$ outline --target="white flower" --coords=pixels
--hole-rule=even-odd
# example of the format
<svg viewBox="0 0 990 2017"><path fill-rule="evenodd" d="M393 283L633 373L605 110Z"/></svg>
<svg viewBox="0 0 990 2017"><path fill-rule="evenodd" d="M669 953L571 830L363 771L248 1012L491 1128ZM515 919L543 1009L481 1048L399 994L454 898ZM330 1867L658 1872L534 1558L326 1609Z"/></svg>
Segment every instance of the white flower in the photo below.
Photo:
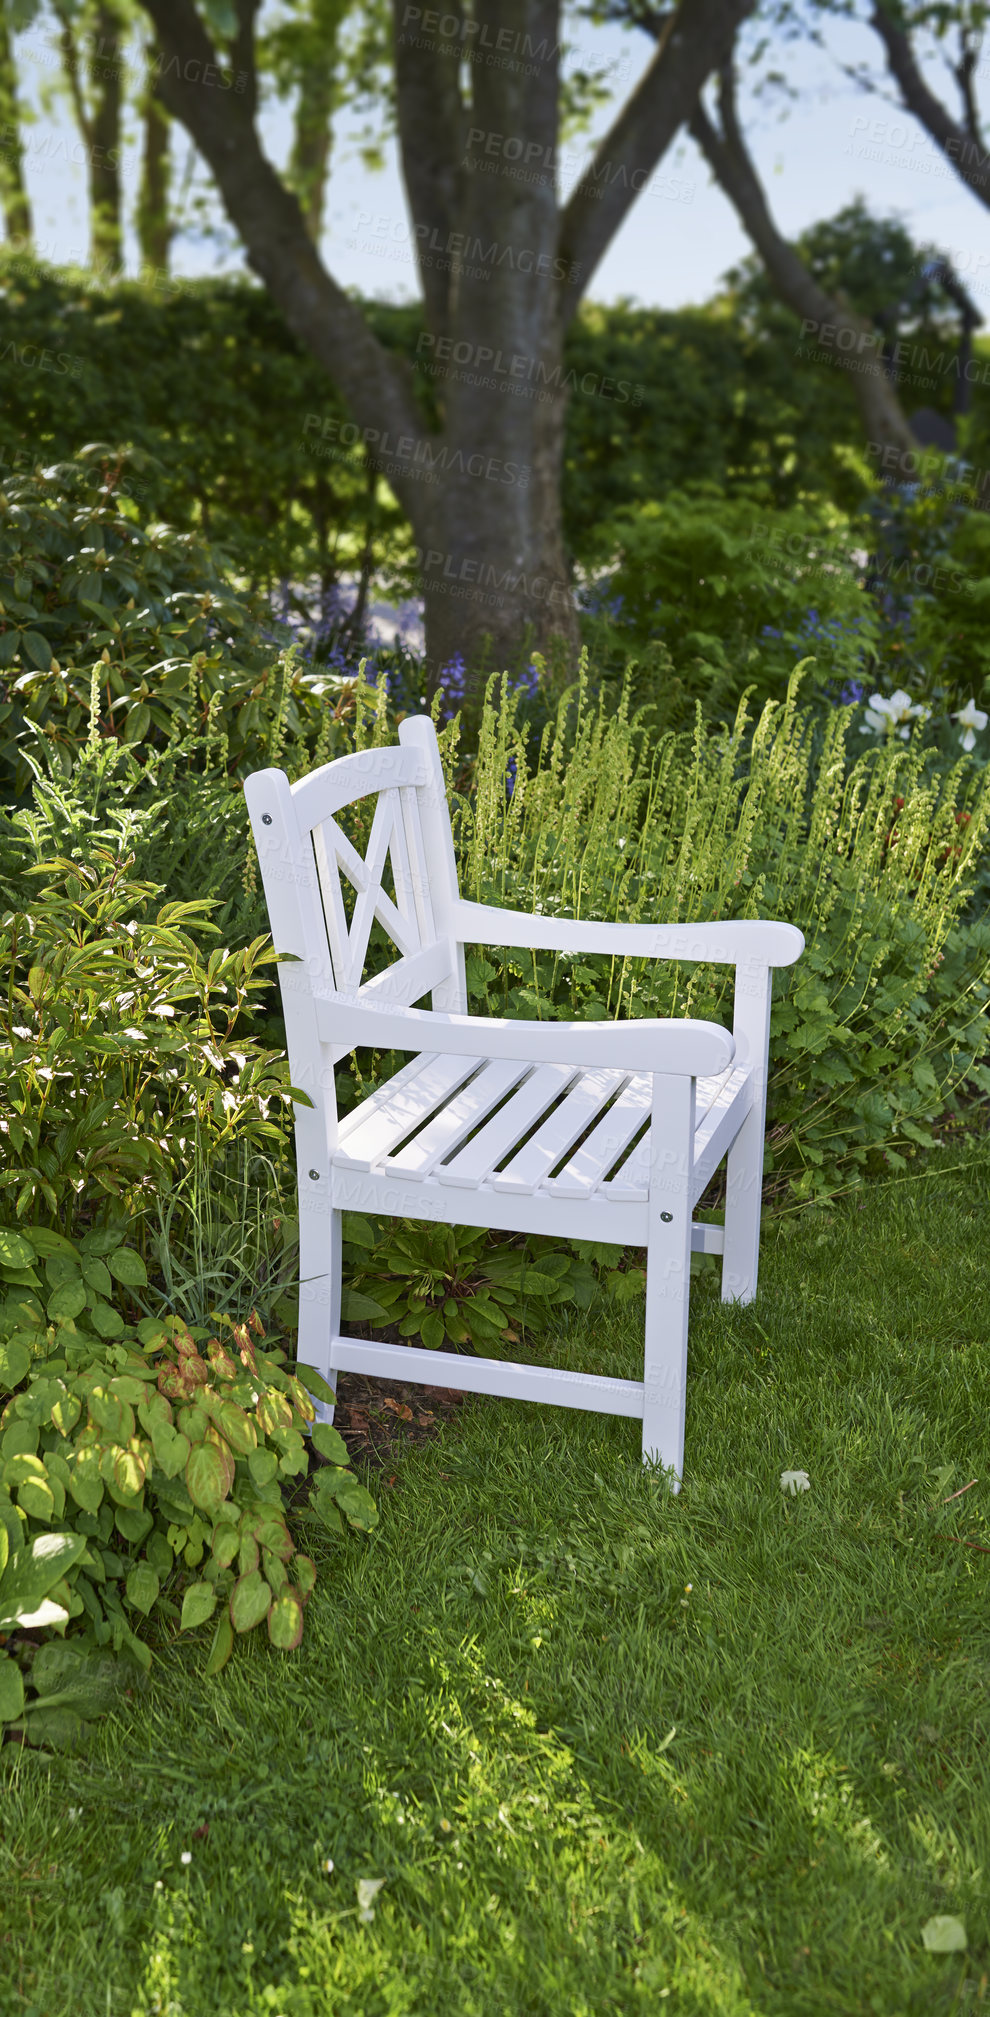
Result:
<svg viewBox="0 0 990 2017"><path fill-rule="evenodd" d="M180 1863L187 1866L191 1864L192 1860L192 1854L189 1850L181 1852L180 1857Z"/></svg>
<svg viewBox="0 0 990 2017"><path fill-rule="evenodd" d="M327 1858L324 1866L327 1873L332 1873L334 1869L334 1863L332 1858Z"/></svg>
<svg viewBox="0 0 990 2017"><path fill-rule="evenodd" d="M913 718L927 720L932 710L923 703L912 703L909 694L899 688L889 699L875 692L870 698L865 717L867 727L876 731L885 731L891 727L903 739L908 739L911 730L906 726L900 726Z"/></svg>
<svg viewBox="0 0 990 2017"><path fill-rule="evenodd" d="M810 1478L804 1470L783 1471L780 1481L782 1490L789 1491L792 1496L801 1491L806 1491L810 1489Z"/></svg>
<svg viewBox="0 0 990 2017"><path fill-rule="evenodd" d="M974 730L982 730L987 726L988 714L976 708L975 700L972 696L964 708L958 711L955 718L964 731L960 738L964 751L971 751L975 745L975 737Z"/></svg>
<svg viewBox="0 0 990 2017"><path fill-rule="evenodd" d="M386 1879L359 1879L356 1884L360 1921L365 1924L370 1924L375 1916L374 1902L385 1883Z"/></svg>

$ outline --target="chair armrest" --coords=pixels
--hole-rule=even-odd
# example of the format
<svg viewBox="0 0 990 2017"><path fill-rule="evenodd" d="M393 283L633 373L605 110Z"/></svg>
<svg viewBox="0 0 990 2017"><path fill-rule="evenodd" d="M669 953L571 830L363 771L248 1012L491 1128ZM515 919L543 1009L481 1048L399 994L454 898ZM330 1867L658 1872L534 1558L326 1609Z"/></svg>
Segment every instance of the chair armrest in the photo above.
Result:
<svg viewBox="0 0 990 2017"><path fill-rule="evenodd" d="M718 963L781 966L793 964L803 952L805 939L800 929L784 922L755 920L663 925L573 920L507 910L459 899L451 908L449 925L458 942L521 947L578 954L600 954L622 958L642 957Z"/></svg>
<svg viewBox="0 0 990 2017"><path fill-rule="evenodd" d="M367 1044L380 1049L506 1059L521 1062L550 1062L586 1068L612 1067L630 1071L706 1076L726 1070L736 1053L733 1035L716 1023L688 1018L587 1022L551 1022L497 1019L404 1008L380 1007L360 998L315 995L318 1033L322 1042L348 1049Z"/></svg>

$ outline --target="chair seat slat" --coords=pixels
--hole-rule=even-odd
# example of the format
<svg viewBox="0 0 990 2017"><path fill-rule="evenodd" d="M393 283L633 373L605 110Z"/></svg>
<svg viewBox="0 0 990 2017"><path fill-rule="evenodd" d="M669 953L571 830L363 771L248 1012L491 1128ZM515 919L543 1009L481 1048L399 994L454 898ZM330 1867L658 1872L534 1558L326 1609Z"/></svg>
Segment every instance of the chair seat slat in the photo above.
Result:
<svg viewBox="0 0 990 2017"><path fill-rule="evenodd" d="M419 1061L423 1067L396 1091L393 1083L383 1088L386 1098L378 1104L374 1096L363 1104L360 1119L355 1119L343 1146L335 1152L334 1161L350 1168L371 1170L421 1124L426 1121L477 1068L477 1060L442 1056Z"/></svg>
<svg viewBox="0 0 990 2017"><path fill-rule="evenodd" d="M724 1116L732 1115L751 1075L749 1067L741 1067L736 1070L696 1080L696 1119L693 1156L696 1167L715 1128ZM641 1200L649 1194L651 1132L649 1130L611 1180L602 1183L601 1194L617 1201ZM738 1125L744 1119L748 1106L738 1111Z"/></svg>
<svg viewBox="0 0 990 2017"><path fill-rule="evenodd" d="M561 1103L520 1148L503 1170L493 1174L490 1181L496 1190L524 1193L534 1192L575 1141L594 1120L607 1100L624 1086L628 1075L616 1069L604 1068L583 1073Z"/></svg>
<svg viewBox="0 0 990 2017"><path fill-rule="evenodd" d="M650 1113L652 1096L651 1078L644 1074L638 1074L631 1078L615 1102L557 1175L546 1179L545 1188L551 1195L576 1198L590 1195L626 1149Z"/></svg>
<svg viewBox="0 0 990 2017"><path fill-rule="evenodd" d="M494 1061L486 1064L480 1073L458 1092L410 1142L385 1159L384 1166L399 1176L422 1180L431 1175L444 1154L456 1148L516 1084L527 1068L508 1061Z"/></svg>
<svg viewBox="0 0 990 2017"><path fill-rule="evenodd" d="M435 1173L440 1183L462 1189L473 1189L487 1178L495 1167L528 1132L552 1103L578 1076L577 1068L560 1065L540 1065L533 1070L502 1109L448 1162L440 1164Z"/></svg>

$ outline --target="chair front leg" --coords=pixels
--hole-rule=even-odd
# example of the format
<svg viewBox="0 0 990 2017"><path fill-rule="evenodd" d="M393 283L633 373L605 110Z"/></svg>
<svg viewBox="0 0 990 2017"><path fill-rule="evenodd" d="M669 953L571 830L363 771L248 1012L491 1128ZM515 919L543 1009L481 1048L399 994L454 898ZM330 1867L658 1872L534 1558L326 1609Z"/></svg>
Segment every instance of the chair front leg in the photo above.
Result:
<svg viewBox="0 0 990 2017"><path fill-rule="evenodd" d="M329 1178L318 1185L319 1195L300 1194L300 1283L297 1357L300 1364L315 1369L333 1388L332 1341L339 1334L341 1322L342 1259L342 1212L331 1207ZM313 1398L318 1422L333 1422L334 1405ZM316 1193L317 1185L310 1181L307 1192Z"/></svg>
<svg viewBox="0 0 990 2017"><path fill-rule="evenodd" d="M653 1083L647 1265L643 1435L643 1462L652 1461L674 1471L673 1491L680 1489L683 1466L691 1246L691 1178L695 1112L695 1081L690 1077L655 1074Z"/></svg>

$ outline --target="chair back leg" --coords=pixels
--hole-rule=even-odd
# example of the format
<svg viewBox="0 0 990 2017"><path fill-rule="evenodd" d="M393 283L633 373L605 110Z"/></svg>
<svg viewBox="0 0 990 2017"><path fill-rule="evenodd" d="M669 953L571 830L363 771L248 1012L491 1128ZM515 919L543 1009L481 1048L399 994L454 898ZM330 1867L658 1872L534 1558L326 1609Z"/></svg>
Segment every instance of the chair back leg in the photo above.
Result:
<svg viewBox="0 0 990 2017"><path fill-rule="evenodd" d="M690 1189L696 1089L692 1078L654 1074L649 1195L642 1458L674 1470L673 1490L678 1492L683 1472L692 1218Z"/></svg>
<svg viewBox="0 0 990 2017"><path fill-rule="evenodd" d="M747 1303L755 1298L757 1286L765 1138L763 1104L758 1102L749 1113L729 1151L726 1169L726 1197L721 1285L721 1301Z"/></svg>

